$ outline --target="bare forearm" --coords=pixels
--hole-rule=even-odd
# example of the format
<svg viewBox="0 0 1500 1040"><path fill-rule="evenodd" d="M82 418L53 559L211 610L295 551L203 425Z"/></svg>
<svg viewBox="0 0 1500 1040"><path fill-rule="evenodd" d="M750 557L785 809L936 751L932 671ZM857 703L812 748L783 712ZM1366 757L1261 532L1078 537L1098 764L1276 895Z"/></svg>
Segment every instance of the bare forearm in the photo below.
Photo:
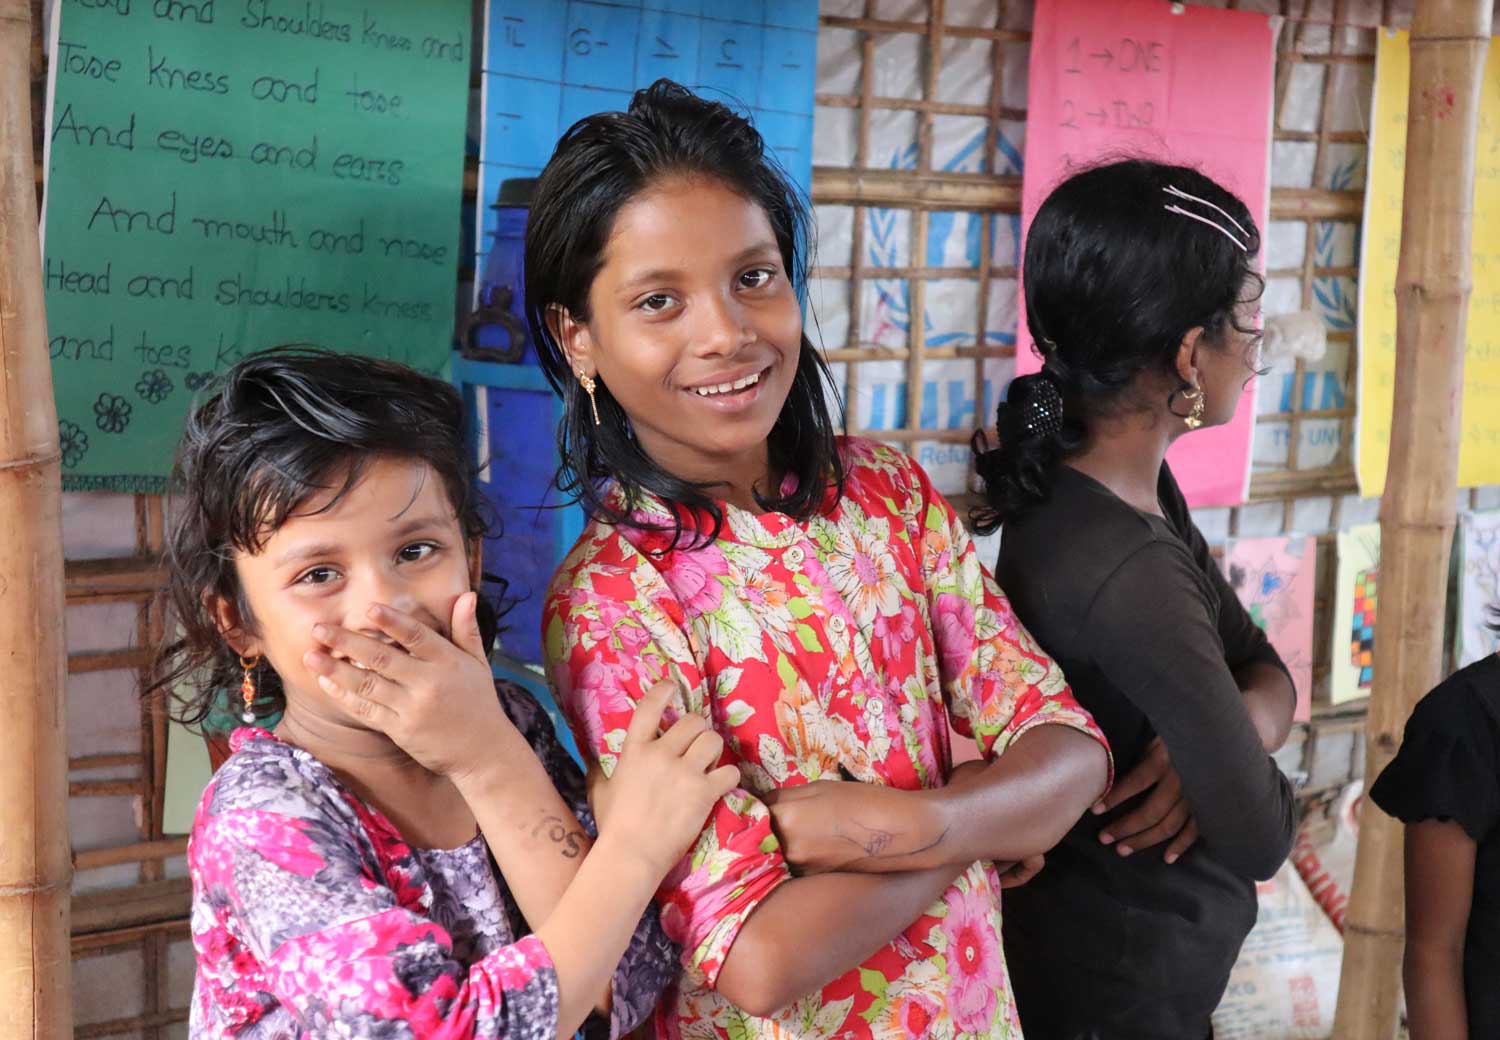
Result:
<svg viewBox="0 0 1500 1040"><path fill-rule="evenodd" d="M863 845L864 856L847 867L862 872L911 871L984 860L1015 861L1052 849L1105 789L1108 776L1108 756L1096 739L1062 725L1042 725L1023 734L1003 755L966 779L931 791L900 792L907 802L903 811L882 819L844 821L839 825Z"/></svg>
<svg viewBox="0 0 1500 1040"><path fill-rule="evenodd" d="M1235 672L1236 682L1242 692L1246 707L1264 748L1269 753L1281 749L1289 735L1295 710L1295 691L1285 672L1268 663L1257 661L1243 667Z"/></svg>
<svg viewBox="0 0 1500 1040"><path fill-rule="evenodd" d="M535 930L550 919L594 844L559 793L524 739L516 733L517 748L507 747L494 760L507 763L503 772L496 768L458 781L459 790L472 811L501 874L528 924ZM607 1015L612 1003L612 986L608 977L596 997L593 1009Z"/></svg>
<svg viewBox="0 0 1500 1040"><path fill-rule="evenodd" d="M570 877L570 883L547 917L534 931L548 951L557 974L559 998L558 1037L563 1040L573 1035L592 1011L607 1010L607 1003L601 1007L598 995L609 992L612 975L631 942L637 923L651 900L658 880L629 851L602 841L596 844Z"/></svg>
<svg viewBox="0 0 1500 1040"><path fill-rule="evenodd" d="M864 962L940 899L963 867L947 867L892 875L830 874L795 878L779 886L752 913L742 927L723 963L715 988L747 1013L762 1016L774 1013Z"/></svg>
<svg viewBox="0 0 1500 1040"><path fill-rule="evenodd" d="M522 736L512 729L493 757L494 766L455 780L475 817L498 867L525 918L535 928L548 918L576 874L593 843Z"/></svg>
<svg viewBox="0 0 1500 1040"><path fill-rule="evenodd" d="M1462 949L1430 949L1409 943L1403 965L1410 1040L1467 1040L1468 1035L1466 1007L1462 976Z"/></svg>

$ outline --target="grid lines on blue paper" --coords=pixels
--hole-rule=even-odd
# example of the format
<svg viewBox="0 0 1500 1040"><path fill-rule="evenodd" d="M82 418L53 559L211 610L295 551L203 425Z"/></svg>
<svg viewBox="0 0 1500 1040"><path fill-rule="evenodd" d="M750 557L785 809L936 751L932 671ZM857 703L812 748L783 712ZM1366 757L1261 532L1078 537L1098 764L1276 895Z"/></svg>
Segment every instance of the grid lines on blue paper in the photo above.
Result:
<svg viewBox="0 0 1500 1040"><path fill-rule="evenodd" d="M540 173L562 133L577 120L600 111L625 109L633 91L663 77L678 81L707 97L724 101L753 120L771 150L805 192L810 183L813 97L816 71L817 5L797 0L489 0L484 65L484 106L479 178L480 251L486 251L493 225L489 211L503 179Z"/></svg>

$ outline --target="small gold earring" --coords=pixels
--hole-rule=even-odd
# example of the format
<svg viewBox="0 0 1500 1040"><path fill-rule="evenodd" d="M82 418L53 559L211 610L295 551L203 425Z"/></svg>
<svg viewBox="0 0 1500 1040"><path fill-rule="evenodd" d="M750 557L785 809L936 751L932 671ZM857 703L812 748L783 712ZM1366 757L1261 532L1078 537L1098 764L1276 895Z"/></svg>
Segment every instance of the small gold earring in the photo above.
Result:
<svg viewBox="0 0 1500 1040"><path fill-rule="evenodd" d="M594 378L585 374L581 368L575 371L582 388L589 397L593 419L596 426L601 425L595 396L596 382Z"/></svg>

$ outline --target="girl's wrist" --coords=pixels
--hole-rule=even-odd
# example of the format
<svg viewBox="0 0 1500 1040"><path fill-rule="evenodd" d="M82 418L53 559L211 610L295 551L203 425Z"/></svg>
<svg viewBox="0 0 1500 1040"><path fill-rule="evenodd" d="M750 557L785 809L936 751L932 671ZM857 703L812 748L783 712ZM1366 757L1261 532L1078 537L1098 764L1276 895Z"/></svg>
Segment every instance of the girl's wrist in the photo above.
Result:
<svg viewBox="0 0 1500 1040"><path fill-rule="evenodd" d="M647 844L634 835L623 835L616 829L601 832L589 853L590 860L598 859L608 870L609 875L620 888L622 896L638 891L643 892L648 896L654 894L672 865L657 862Z"/></svg>
<svg viewBox="0 0 1500 1040"><path fill-rule="evenodd" d="M481 732L473 733L467 742L471 749L448 772L448 777L468 800L470 795L481 797L500 795L519 780L525 767L533 762L538 770L543 768L530 745L503 713Z"/></svg>
<svg viewBox="0 0 1500 1040"><path fill-rule="evenodd" d="M947 862L947 839L953 826L952 805L941 789L912 791L881 787L870 793L875 795L857 821L846 821L839 826L838 852L847 857L851 842L862 856L831 865L830 869L872 873L921 871L943 867Z"/></svg>
<svg viewBox="0 0 1500 1040"><path fill-rule="evenodd" d="M904 807L914 833L914 850L910 860L909 870L947 869L950 864L950 839L962 824L959 818L960 808L953 792L945 787L912 792Z"/></svg>

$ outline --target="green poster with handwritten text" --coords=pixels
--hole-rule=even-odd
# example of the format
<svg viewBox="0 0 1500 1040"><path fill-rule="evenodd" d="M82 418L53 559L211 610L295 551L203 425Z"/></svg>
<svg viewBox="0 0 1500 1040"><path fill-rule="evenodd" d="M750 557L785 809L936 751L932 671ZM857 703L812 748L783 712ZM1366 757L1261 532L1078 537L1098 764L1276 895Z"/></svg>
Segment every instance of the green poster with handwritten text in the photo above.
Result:
<svg viewBox="0 0 1500 1040"><path fill-rule="evenodd" d="M47 311L66 488L161 491L188 406L210 377L247 353L284 343L307 343L394 359L434 372L442 367L451 346L471 51L469 0L59 0L47 145L47 175L43 235Z"/></svg>

